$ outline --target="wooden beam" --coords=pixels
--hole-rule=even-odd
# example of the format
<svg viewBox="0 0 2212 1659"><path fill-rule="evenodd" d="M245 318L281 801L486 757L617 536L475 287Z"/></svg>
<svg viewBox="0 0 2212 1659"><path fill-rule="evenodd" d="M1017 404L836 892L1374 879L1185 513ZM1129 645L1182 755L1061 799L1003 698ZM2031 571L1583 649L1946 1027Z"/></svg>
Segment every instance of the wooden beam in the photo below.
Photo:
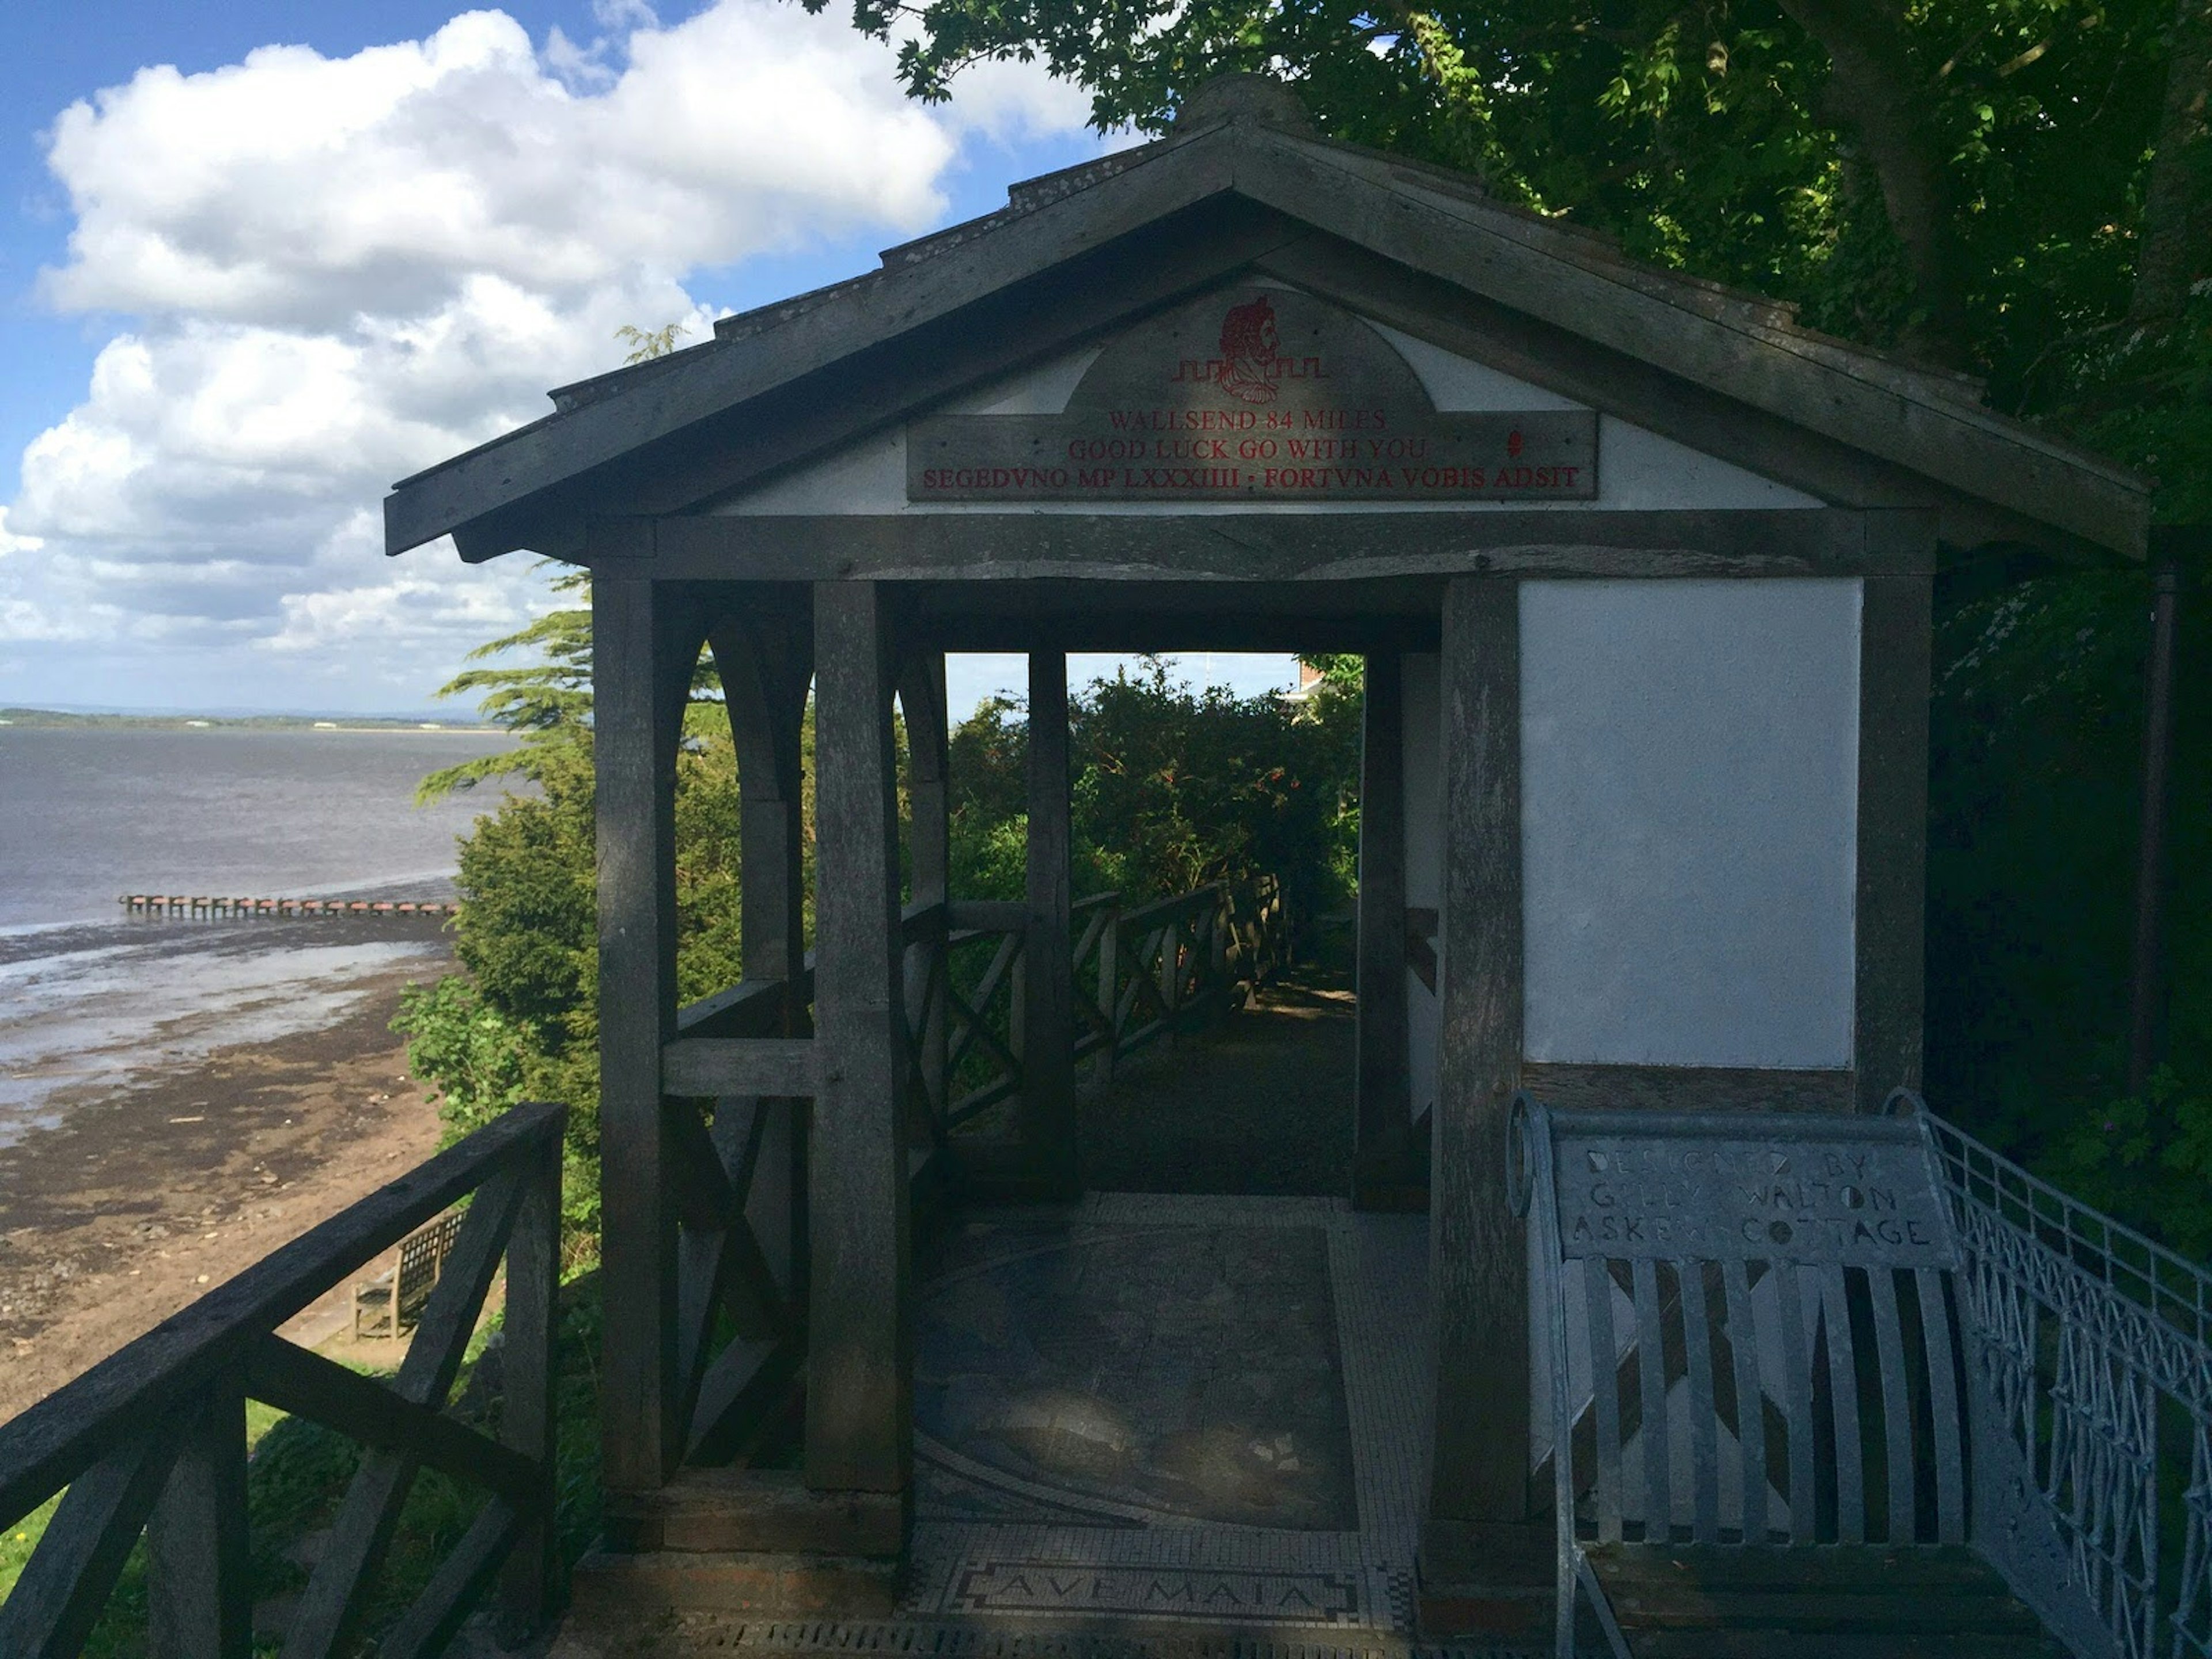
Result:
<svg viewBox="0 0 2212 1659"><path fill-rule="evenodd" d="M1847 1113L1854 1109L1854 1073L1848 1070L1771 1069L1564 1062L1528 1062L1522 1065L1521 1086L1543 1104L1559 1110L1634 1109L1683 1112L1739 1111L1752 1113Z"/></svg>
<svg viewBox="0 0 2212 1659"><path fill-rule="evenodd" d="M419 1461L460 1480L484 1486L526 1508L547 1494L538 1470L529 1457L444 1414L434 1407L407 1400L392 1388L271 1334L264 1335L249 1355L246 1376L248 1393L282 1411L326 1425L369 1446Z"/></svg>
<svg viewBox="0 0 2212 1659"><path fill-rule="evenodd" d="M896 815L887 596L872 581L824 581L816 587L814 613L817 687L817 903L816 1028L822 1054L810 1164L811 1267L805 1476L813 1489L904 1492L909 1480L912 1373L904 1058L902 1050Z"/></svg>
<svg viewBox="0 0 2212 1659"><path fill-rule="evenodd" d="M816 579L830 572L892 580L1029 581L1052 576L1102 582L1205 580L1261 584L1450 577L1476 574L1628 578L1929 574L1935 549L1900 543L1877 527L1885 514L1850 508L1638 510L1479 507L1461 511L1348 509L1295 513L1121 514L1053 511L835 514L764 517L710 514L644 519L595 517L586 521L583 561L614 558L664 579L788 581Z"/></svg>
<svg viewBox="0 0 2212 1659"><path fill-rule="evenodd" d="M662 1088L668 1096L696 1098L743 1096L801 1097L814 1094L817 1080L817 1049L814 1041L805 1039L723 1039L683 1037L666 1044L662 1051Z"/></svg>
<svg viewBox="0 0 2212 1659"><path fill-rule="evenodd" d="M1330 236L1316 235L1263 258L1258 267L1374 319L1844 508L1936 508L1948 542L1965 547L1997 540L2027 542L2073 556L2103 556L2093 544L1787 420L1781 420L1644 361Z"/></svg>
<svg viewBox="0 0 2212 1659"><path fill-rule="evenodd" d="M1355 1201L1373 1184L1402 1187L1409 1181L1408 1016L1405 935L1407 874L1402 666L1398 653L1376 653L1364 658L1361 761L1356 988L1357 1007Z"/></svg>
<svg viewBox="0 0 2212 1659"><path fill-rule="evenodd" d="M634 576L599 576L593 583L594 692L601 1073L602 1268L607 1291L602 1376L603 1476L611 1487L655 1488L674 1466L682 1449L676 1361L676 1218L669 1200L671 1149L662 1108L661 1050L674 1036L677 1006L673 800L675 763L684 700L697 647L684 651L673 600L664 585Z"/></svg>
<svg viewBox="0 0 2212 1659"><path fill-rule="evenodd" d="M1514 1522L1528 1519L1530 1385L1524 1229L1509 1212L1504 1178L1507 1117L1522 1053L1523 1001L1518 583L1467 579L1450 586L1444 607L1441 696L1444 739L1443 888L1439 941L1443 975L1431 1170L1432 1304L1436 1333L1437 1392L1430 1517L1440 1522Z"/></svg>
<svg viewBox="0 0 2212 1659"><path fill-rule="evenodd" d="M1925 940L1924 917L1931 654L1931 584L1927 578L1902 577L1864 581L1861 616L1854 1066L1857 1109L1877 1111L1893 1089L1919 1086L1922 1070Z"/></svg>
<svg viewBox="0 0 2212 1659"><path fill-rule="evenodd" d="M1257 133L1237 172L1238 191L1378 256L1645 362L1788 422L1909 466L1962 493L2008 502L2051 526L2141 557L2148 516L2148 493L2141 480L2107 462L1995 415L1971 392L1808 334L1763 326L1750 316L1703 316L1693 301L1654 292L1654 273L1625 261L1580 259L1534 244L1530 228L1490 207L1429 190L1398 188L1370 157L1271 133Z"/></svg>
<svg viewBox="0 0 2212 1659"><path fill-rule="evenodd" d="M1019 1118L1021 1137L1044 1193L1071 1200L1080 1192L1074 1081L1075 1018L1071 930L1071 787L1066 657L1063 651L1032 649L1028 655L1028 793L1025 928L1020 1052L1022 1068Z"/></svg>
<svg viewBox="0 0 2212 1659"><path fill-rule="evenodd" d="M1051 357L1200 291L1301 231L1281 215L1227 198L1220 174L1200 183L1184 208L1123 223L1106 245L1092 238L1019 281L959 292L944 281L967 262L957 258L920 264L912 276L935 292L920 308L892 295L914 283L893 279L848 290L871 317L850 317L841 338L827 339L809 325L848 307L839 301L813 307L799 328L770 333L743 347L678 353L642 410L632 398L607 399L514 433L403 484L386 499L386 551L399 551L453 528L464 557L481 560L525 544L559 557L573 552L572 513L611 501L645 512L676 510L708 496L742 489L776 470L933 404L961 389ZM973 245L986 264L1032 227L1018 222Z"/></svg>

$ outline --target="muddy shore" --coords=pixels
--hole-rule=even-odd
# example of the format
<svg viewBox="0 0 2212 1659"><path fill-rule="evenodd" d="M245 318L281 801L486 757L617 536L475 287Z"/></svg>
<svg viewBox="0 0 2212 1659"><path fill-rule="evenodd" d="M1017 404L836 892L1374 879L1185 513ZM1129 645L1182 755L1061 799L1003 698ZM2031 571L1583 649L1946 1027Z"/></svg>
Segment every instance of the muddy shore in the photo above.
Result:
<svg viewBox="0 0 2212 1659"><path fill-rule="evenodd" d="M0 1421L3 1421L263 1256L434 1152L441 1129L428 1092L409 1075L404 1044L389 1029L404 985L434 979L447 967L441 956L417 957L367 980L350 980L349 1010L325 1028L226 1048L169 1072L143 1072L70 1103L62 1121L0 1149ZM319 1311L325 1326L343 1322L342 1295Z"/></svg>

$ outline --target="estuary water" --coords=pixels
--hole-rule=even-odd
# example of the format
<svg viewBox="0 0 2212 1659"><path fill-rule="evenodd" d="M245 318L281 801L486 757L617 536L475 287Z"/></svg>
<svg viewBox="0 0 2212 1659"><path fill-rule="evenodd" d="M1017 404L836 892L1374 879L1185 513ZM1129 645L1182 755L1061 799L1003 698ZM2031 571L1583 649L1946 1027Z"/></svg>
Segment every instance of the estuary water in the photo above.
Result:
<svg viewBox="0 0 2212 1659"><path fill-rule="evenodd" d="M146 1069L186 1066L216 1048L327 1026L404 965L437 973L448 948L436 922L311 919L219 921L129 916L117 900L126 892L433 900L451 897L457 837L501 798L495 785L415 808L411 793L428 771L509 745L502 733L233 727L36 727L0 726L0 1146L60 1116L71 1100L126 1085Z"/></svg>

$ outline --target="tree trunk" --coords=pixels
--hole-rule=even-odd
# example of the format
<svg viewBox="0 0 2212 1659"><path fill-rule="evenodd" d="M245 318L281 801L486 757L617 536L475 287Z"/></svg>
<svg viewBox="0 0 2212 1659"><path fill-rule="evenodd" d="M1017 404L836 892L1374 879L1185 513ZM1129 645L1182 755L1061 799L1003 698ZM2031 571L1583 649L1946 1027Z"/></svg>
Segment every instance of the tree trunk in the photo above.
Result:
<svg viewBox="0 0 2212 1659"><path fill-rule="evenodd" d="M1963 307L1954 209L1942 144L1925 118L1935 100L1913 70L1896 21L1887 8L1856 0L1779 0L1783 9L1824 49L1831 63L1831 76L1826 100L1831 118L1854 131L1881 185L1888 220L1903 248L1914 290L1917 313L1903 343L1917 354L1947 365L1961 362Z"/></svg>
<svg viewBox="0 0 2212 1659"><path fill-rule="evenodd" d="M2130 301L2130 321L2139 326L2158 327L2176 321L2185 303L2191 281L2212 264L2212 134L2208 132L2208 99L2212 99L2212 0L2178 0L2165 100L2147 185L2140 235L2137 274Z"/></svg>

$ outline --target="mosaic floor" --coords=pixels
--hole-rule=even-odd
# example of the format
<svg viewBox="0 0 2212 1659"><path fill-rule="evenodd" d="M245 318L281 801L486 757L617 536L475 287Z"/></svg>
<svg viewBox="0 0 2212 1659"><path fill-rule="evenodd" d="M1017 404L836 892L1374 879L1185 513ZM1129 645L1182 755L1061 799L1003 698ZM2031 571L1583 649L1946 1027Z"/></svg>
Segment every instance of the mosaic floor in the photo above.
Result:
<svg viewBox="0 0 2212 1659"><path fill-rule="evenodd" d="M951 1241L921 1295L916 1366L917 1514L906 1613L912 1617L994 1613L1134 1615L1251 1625L1407 1632L1426 1437L1426 1219L1358 1214L1334 1199L1100 1194L1073 1210L973 1216Z"/></svg>

